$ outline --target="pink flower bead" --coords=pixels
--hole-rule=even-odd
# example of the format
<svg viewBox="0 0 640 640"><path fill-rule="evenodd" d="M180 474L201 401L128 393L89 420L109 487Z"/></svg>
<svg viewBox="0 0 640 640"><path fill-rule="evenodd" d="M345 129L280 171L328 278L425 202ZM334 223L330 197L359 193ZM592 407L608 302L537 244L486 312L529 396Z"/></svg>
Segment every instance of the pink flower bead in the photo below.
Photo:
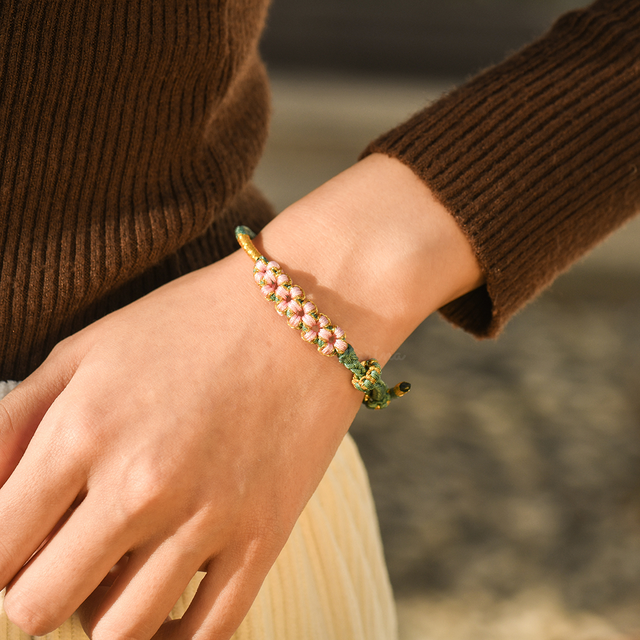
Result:
<svg viewBox="0 0 640 640"><path fill-rule="evenodd" d="M285 314L290 303L297 298L302 298L304 294L301 288L295 285L290 287L280 286L277 287L276 294L279 300L276 306L276 311L281 315Z"/></svg>
<svg viewBox="0 0 640 640"><path fill-rule="evenodd" d="M305 326L307 329L302 335L303 339L308 342L312 342L318 338L320 331L330 324L329 318L321 314L317 320L311 316L308 322L304 322Z"/></svg>
<svg viewBox="0 0 640 640"><path fill-rule="evenodd" d="M261 291L265 297L269 298L268 297L275 293L277 296L277 291L285 284L289 283L289 279L287 275L282 273L276 277L274 277L273 281L267 281L267 277L265 275L263 287L261 287Z"/></svg>
<svg viewBox="0 0 640 640"><path fill-rule="evenodd" d="M257 260L254 269L254 277L257 283L260 284L267 283L275 283L276 279L275 271L280 271L280 266L276 261L271 261L265 264L262 260Z"/></svg>
<svg viewBox="0 0 640 640"><path fill-rule="evenodd" d="M319 337L327 344L319 350L325 355L330 355L334 353L334 348L337 353L341 354L345 352L348 346L345 340L341 339L344 337L344 331L339 327L333 327L335 328L331 331L324 328L320 330Z"/></svg>
<svg viewBox="0 0 640 640"><path fill-rule="evenodd" d="M315 322L315 318L310 314L318 312L315 306L311 301L305 301L303 306L298 300L294 300L289 303L287 313L289 325L294 328L301 328L301 324L308 328L310 322Z"/></svg>
<svg viewBox="0 0 640 640"><path fill-rule="evenodd" d="M263 260L259 259L255 261L254 270L254 277L255 280L259 285L264 275L267 267L267 263L263 262Z"/></svg>

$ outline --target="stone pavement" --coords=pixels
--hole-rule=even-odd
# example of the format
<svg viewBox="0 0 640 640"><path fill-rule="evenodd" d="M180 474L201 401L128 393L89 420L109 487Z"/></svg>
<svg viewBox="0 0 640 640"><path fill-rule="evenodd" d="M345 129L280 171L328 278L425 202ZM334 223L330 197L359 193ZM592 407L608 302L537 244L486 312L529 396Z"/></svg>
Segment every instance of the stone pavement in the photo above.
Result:
<svg viewBox="0 0 640 640"><path fill-rule="evenodd" d="M362 409L352 429L371 475L391 577L398 600L402 640L627 640L640 637L640 307L640 220L636 220L610 239L513 320L498 341L478 342L433 315L412 335L385 368L385 380L408 379L414 386L412 393L388 411L375 414ZM269 148L256 179L280 209L351 164L368 141L447 88L445 84L396 82L344 78L280 76L274 79L274 120Z"/></svg>

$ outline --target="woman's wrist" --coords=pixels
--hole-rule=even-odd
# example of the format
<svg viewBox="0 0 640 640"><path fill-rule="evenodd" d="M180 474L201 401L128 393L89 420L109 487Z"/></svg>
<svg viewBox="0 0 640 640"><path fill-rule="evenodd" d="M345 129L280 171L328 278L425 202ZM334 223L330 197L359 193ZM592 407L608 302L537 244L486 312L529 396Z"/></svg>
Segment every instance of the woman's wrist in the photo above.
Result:
<svg viewBox="0 0 640 640"><path fill-rule="evenodd" d="M382 155L371 155L283 211L256 239L256 246L266 257L277 261L292 278L333 322L345 330L349 341L361 358L375 357L383 364L421 321L436 309L482 284L483 277L468 241L449 213L433 196L427 186L399 161Z"/></svg>

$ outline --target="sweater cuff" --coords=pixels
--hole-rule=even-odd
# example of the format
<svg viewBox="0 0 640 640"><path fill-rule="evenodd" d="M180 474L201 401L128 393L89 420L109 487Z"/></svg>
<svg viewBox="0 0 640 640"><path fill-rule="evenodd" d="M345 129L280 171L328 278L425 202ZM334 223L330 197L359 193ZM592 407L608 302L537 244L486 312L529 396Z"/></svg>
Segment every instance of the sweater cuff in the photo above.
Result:
<svg viewBox="0 0 640 640"><path fill-rule="evenodd" d="M413 169L456 220L468 238L486 278L486 285L442 307L443 316L480 338L496 336L510 317L579 257L640 209L640 0L601 0L586 9L569 13L559 19L549 33L499 65L485 71L370 144L362 156L376 152L395 157Z"/></svg>

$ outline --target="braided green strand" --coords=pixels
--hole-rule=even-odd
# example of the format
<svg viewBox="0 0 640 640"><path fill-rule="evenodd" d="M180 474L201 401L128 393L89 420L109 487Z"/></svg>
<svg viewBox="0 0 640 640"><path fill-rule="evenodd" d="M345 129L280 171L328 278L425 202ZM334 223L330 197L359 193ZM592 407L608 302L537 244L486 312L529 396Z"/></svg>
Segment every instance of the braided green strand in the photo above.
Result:
<svg viewBox="0 0 640 640"><path fill-rule="evenodd" d="M412 386L407 382L401 382L390 390L381 378L381 368L379 362L374 359L363 361L359 361L353 347L349 344L344 354L338 356L338 360L353 373L352 383L355 388L365 394L363 403L367 408L378 410L386 407L393 398L401 397L409 391Z"/></svg>

